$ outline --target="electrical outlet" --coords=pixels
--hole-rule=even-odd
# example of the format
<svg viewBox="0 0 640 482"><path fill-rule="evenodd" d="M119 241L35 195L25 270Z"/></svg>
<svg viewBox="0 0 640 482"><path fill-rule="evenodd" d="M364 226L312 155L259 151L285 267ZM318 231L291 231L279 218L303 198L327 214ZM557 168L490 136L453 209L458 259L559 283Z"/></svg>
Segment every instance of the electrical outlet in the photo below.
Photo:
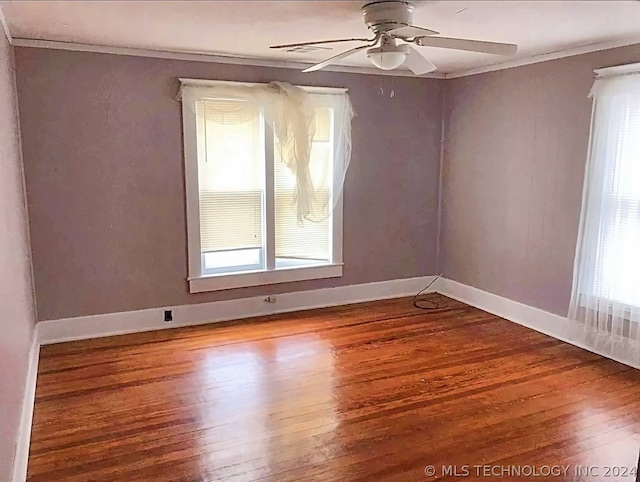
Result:
<svg viewBox="0 0 640 482"><path fill-rule="evenodd" d="M172 310L165 310L164 313L164 321L167 323L169 323L173 321L173 314Z"/></svg>
<svg viewBox="0 0 640 482"><path fill-rule="evenodd" d="M274 295L267 295L269 296L265 297L264 301L268 303L276 303L276 296Z"/></svg>

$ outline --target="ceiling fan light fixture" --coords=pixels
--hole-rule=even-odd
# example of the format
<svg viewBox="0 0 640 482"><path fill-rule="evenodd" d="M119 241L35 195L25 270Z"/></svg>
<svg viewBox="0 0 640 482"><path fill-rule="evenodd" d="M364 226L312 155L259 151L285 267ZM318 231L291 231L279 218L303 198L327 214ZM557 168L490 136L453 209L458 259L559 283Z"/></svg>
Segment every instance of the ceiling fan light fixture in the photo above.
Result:
<svg viewBox="0 0 640 482"><path fill-rule="evenodd" d="M392 70L397 68L404 63L409 52L408 47L405 45L391 46L388 45L376 48L372 48L367 51L367 55L374 66L382 70Z"/></svg>

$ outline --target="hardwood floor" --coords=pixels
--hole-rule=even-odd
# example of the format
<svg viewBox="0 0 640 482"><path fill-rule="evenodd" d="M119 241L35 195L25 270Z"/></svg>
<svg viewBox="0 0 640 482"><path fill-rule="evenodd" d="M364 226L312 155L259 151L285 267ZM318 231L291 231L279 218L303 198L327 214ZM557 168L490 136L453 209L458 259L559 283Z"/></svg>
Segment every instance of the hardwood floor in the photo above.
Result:
<svg viewBox="0 0 640 482"><path fill-rule="evenodd" d="M29 466L29 481L131 481L306 480L338 481L417 480L636 480L613 475L636 468L640 443L640 372L436 294L432 297L447 307L431 312L413 309L410 299L389 300L230 323L178 329L45 346L41 353ZM551 466L570 466L562 474Z"/></svg>

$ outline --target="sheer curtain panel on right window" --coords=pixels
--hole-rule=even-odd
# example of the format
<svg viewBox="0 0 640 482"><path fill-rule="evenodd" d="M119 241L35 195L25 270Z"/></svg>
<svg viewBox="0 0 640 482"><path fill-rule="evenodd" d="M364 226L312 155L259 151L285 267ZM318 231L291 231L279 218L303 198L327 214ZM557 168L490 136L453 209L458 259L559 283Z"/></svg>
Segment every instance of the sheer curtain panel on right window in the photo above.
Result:
<svg viewBox="0 0 640 482"><path fill-rule="evenodd" d="M574 272L573 288L569 316L573 321L573 336L581 342L613 357L636 366L640 364L640 63L598 70L591 94L593 98L593 112L590 145L585 177L581 219Z"/></svg>

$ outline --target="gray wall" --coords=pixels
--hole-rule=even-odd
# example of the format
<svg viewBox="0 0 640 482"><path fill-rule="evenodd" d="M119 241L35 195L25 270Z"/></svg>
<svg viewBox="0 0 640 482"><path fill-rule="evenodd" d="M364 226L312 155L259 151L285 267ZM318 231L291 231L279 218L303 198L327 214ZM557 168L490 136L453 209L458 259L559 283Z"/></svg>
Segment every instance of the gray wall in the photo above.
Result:
<svg viewBox="0 0 640 482"><path fill-rule="evenodd" d="M15 446L17 440L21 407L25 386L29 355L35 321L33 307L31 273L25 202L15 88L13 53L0 27L0 480L5 481L13 480L11 475L14 464Z"/></svg>
<svg viewBox="0 0 640 482"><path fill-rule="evenodd" d="M591 100L587 97L593 81L593 69L640 61L640 46L636 45L446 81L447 120L443 185L443 199L440 264L446 277L520 302L566 316L570 295L575 248L580 214L582 186L589 137Z"/></svg>
<svg viewBox="0 0 640 482"><path fill-rule="evenodd" d="M43 320L201 302L428 275L436 271L437 207L441 126L441 80L390 77L322 72L306 75L293 70L240 66L28 48L16 48L17 79L39 320ZM279 80L295 84L348 87L357 116L353 123L353 155L345 186L344 213L344 274L341 278L192 295L188 293L181 117L180 105L175 99L179 77L264 82Z"/></svg>

